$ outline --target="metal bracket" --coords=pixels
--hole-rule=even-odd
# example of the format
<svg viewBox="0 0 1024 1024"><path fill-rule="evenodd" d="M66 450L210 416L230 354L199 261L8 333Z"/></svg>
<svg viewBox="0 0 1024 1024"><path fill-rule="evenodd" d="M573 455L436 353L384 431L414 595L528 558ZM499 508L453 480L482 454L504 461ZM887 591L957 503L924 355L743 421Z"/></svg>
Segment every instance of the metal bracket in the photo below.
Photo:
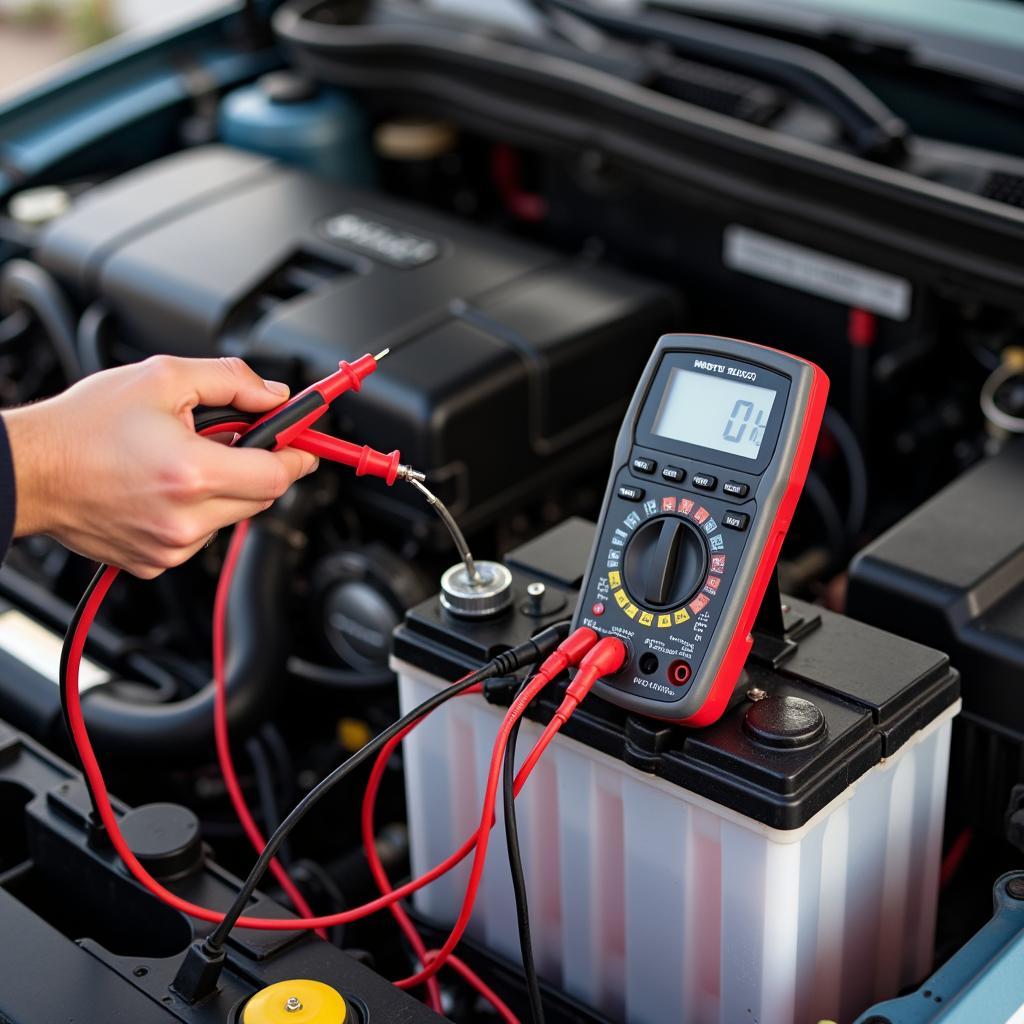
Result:
<svg viewBox="0 0 1024 1024"><path fill-rule="evenodd" d="M750 655L750 659L774 669L778 668L794 654L801 638L821 625L821 616L816 613L796 612L783 597L780 589L777 568L773 572L751 631L754 642Z"/></svg>

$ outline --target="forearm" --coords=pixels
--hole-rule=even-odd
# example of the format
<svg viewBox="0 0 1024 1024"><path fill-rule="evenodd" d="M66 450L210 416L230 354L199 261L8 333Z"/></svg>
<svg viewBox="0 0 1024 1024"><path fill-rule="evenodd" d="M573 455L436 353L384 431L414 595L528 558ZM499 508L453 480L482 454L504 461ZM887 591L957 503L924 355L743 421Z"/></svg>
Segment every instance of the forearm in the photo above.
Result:
<svg viewBox="0 0 1024 1024"><path fill-rule="evenodd" d="M66 492L68 481L63 468L56 419L48 401L7 411L2 416L7 438L6 464L11 506L11 525L14 538L59 530L68 496Z"/></svg>
<svg viewBox="0 0 1024 1024"><path fill-rule="evenodd" d="M15 475L11 448L5 416L0 418L0 560L4 557L14 536L16 511L17 505Z"/></svg>

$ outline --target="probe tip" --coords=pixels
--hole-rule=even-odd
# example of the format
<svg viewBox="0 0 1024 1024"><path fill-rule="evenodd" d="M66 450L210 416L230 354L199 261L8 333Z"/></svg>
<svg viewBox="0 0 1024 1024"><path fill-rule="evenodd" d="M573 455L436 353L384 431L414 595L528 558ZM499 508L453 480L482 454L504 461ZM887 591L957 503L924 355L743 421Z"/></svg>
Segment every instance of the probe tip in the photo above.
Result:
<svg viewBox="0 0 1024 1024"><path fill-rule="evenodd" d="M374 356L374 360L378 362L390 353L390 347L386 347Z"/></svg>

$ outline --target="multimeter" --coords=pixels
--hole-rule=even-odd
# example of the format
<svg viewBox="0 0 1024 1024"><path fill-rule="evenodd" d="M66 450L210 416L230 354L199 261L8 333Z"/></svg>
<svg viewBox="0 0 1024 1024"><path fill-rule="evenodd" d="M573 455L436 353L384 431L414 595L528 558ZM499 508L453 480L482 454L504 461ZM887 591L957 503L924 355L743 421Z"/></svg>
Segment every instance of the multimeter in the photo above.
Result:
<svg viewBox="0 0 1024 1024"><path fill-rule="evenodd" d="M594 692L610 702L637 712L698 727L716 721L726 708L752 644L751 631L807 475L825 407L829 379L816 364L773 349L734 339L681 334L662 336L648 362L617 439L612 471L573 624L625 640L630 656L620 672L597 683Z"/></svg>

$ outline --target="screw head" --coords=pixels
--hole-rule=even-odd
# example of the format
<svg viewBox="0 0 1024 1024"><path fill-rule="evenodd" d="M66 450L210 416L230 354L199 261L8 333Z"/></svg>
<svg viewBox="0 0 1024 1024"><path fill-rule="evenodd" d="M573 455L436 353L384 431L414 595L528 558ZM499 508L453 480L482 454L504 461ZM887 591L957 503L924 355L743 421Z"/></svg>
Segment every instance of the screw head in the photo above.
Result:
<svg viewBox="0 0 1024 1024"><path fill-rule="evenodd" d="M285 1011L291 1013L296 1012L302 1009L303 1005L297 997L291 995L284 1004Z"/></svg>
<svg viewBox="0 0 1024 1024"><path fill-rule="evenodd" d="M1024 874L1010 879L1007 883L1006 888L1007 893L1013 898L1019 900L1024 900Z"/></svg>
<svg viewBox="0 0 1024 1024"><path fill-rule="evenodd" d="M746 696L749 701L756 702L765 699L768 695L767 691L758 687L753 687L747 691Z"/></svg>
<svg viewBox="0 0 1024 1024"><path fill-rule="evenodd" d="M527 587L527 594L532 598L538 598L543 596L546 590L545 585L541 582L532 582Z"/></svg>

